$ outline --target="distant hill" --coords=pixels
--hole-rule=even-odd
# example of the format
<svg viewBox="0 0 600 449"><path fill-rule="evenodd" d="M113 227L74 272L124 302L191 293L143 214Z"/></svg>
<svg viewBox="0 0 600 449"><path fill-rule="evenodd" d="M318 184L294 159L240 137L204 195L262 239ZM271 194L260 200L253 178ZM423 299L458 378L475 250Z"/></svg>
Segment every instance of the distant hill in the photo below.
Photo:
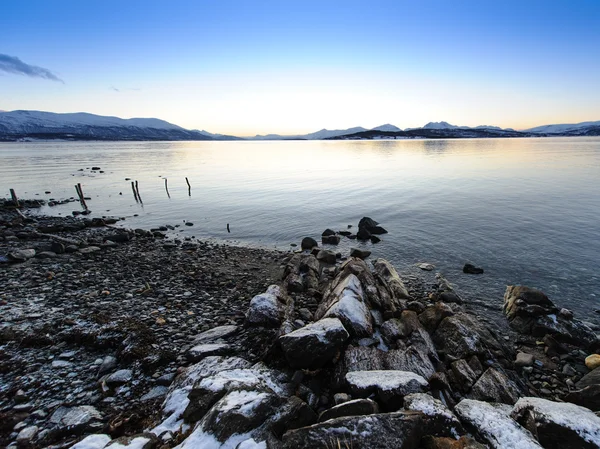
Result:
<svg viewBox="0 0 600 449"><path fill-rule="evenodd" d="M63 114L47 112L18 110L10 112L0 112L0 140L8 141L23 139L56 139L79 140L213 140L213 138L196 131L190 131L178 126L156 118L141 118L123 119L116 117L102 116L86 113L69 113Z"/></svg>
<svg viewBox="0 0 600 449"><path fill-rule="evenodd" d="M355 139L464 138L533 137L558 136L600 136L600 121L571 124L562 124L546 125L519 131L509 128L503 129L496 126L483 125L472 127L453 125L445 121L427 123L423 127L402 129L389 123L370 129L359 127L332 130L324 129L308 134L296 135L269 134L243 138L230 135L214 134L204 130L189 130L157 118L137 118L125 119L109 116L103 116L86 113L57 113L38 111L17 110L9 112L0 111L0 141L10 141L44 139L130 141L163 140L169 141L178 140L330 140Z"/></svg>

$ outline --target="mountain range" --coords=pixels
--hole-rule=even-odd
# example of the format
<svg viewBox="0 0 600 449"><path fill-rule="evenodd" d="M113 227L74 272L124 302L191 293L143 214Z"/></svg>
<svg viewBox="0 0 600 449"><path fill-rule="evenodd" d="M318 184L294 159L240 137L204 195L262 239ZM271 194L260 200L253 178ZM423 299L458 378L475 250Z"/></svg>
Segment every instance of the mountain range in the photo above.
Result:
<svg viewBox="0 0 600 449"><path fill-rule="evenodd" d="M359 127L337 130L324 129L312 133L300 135L282 135L274 134L243 137L211 133L203 130L189 130L157 118L137 118L127 119L83 113L53 113L49 112L17 110L9 112L0 111L0 141L40 140L53 139L76 140L126 140L135 141L158 140L283 140L370 139L447 138L517 137L576 136L600 136L600 121L571 124L562 124L546 125L519 131L509 128L503 129L499 127L483 125L475 127L458 126L443 122L430 122L420 128L407 128L403 130L391 124L386 124L370 129Z"/></svg>

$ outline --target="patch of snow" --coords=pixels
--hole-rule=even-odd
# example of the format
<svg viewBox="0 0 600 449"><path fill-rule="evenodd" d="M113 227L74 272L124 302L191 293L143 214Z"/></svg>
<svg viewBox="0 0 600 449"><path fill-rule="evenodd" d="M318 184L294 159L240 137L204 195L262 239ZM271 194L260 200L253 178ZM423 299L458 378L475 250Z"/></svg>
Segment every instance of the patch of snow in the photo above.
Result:
<svg viewBox="0 0 600 449"><path fill-rule="evenodd" d="M314 336L322 343L326 344L330 341L326 336L329 332L341 330L346 331L340 320L337 318L324 318L314 323L311 323L286 335L285 337L297 337L299 338L309 336Z"/></svg>
<svg viewBox="0 0 600 449"><path fill-rule="evenodd" d="M203 379L199 382L199 387L208 390L217 392L232 388L236 389L243 388L253 388L259 385L264 384L276 393L283 394L283 389L271 376L268 370L248 369L237 369L224 371Z"/></svg>
<svg viewBox="0 0 600 449"><path fill-rule="evenodd" d="M462 420L467 422L476 428L479 434L494 448L501 449L508 448L531 449L538 449L542 447L534 438L529 431L523 428L510 417L511 407L504 404L492 404L485 402L467 399L463 399L455 408L455 411Z"/></svg>
<svg viewBox="0 0 600 449"><path fill-rule="evenodd" d="M527 129L522 130L526 132L537 133L544 133L553 134L577 130L589 127L596 126L600 126L600 121L590 121L574 124L559 124L545 125Z"/></svg>
<svg viewBox="0 0 600 449"><path fill-rule="evenodd" d="M235 410L240 414L247 417L252 416L252 412L263 402L270 396L267 393L254 391L236 390L229 393L220 400L214 407L215 410L219 410L221 412L226 412Z"/></svg>
<svg viewBox="0 0 600 449"><path fill-rule="evenodd" d="M415 381L423 387L427 387L428 383L423 377L415 373L407 371L391 370L374 370L372 371L354 371L346 374L346 379L348 383L358 388L363 389L375 388L381 391L391 391L412 381Z"/></svg>
<svg viewBox="0 0 600 449"><path fill-rule="evenodd" d="M267 449L267 445L265 441L260 442L258 443L252 438L249 439L244 441L239 444L236 449Z"/></svg>
<svg viewBox="0 0 600 449"><path fill-rule="evenodd" d="M116 449L142 449L150 440L149 438L141 436L134 438L126 445L118 443L114 443L109 446L109 448Z"/></svg>
<svg viewBox="0 0 600 449"><path fill-rule="evenodd" d="M456 420L456 418L448 408L439 400L427 394L421 393L416 393L405 396L404 401L404 406L406 409L420 411L426 415L431 416L441 416L450 420Z"/></svg>
<svg viewBox="0 0 600 449"><path fill-rule="evenodd" d="M600 447L600 418L595 413L588 409L571 403L559 403L540 398L532 397L525 397L518 400L513 409L513 416L524 410L529 409L536 415L544 417L544 419L557 425L571 429L575 432L584 440Z"/></svg>
<svg viewBox="0 0 600 449"><path fill-rule="evenodd" d="M430 122L423 126L423 129L455 129L460 127L453 125L452 125L447 122L443 121L439 121L441 122Z"/></svg>
<svg viewBox="0 0 600 449"><path fill-rule="evenodd" d="M229 439L222 443L217 440L214 435L204 431L202 427L202 422L200 422L189 436L180 444L173 449L234 449L238 448L238 445L251 439L250 434L234 434ZM259 448L262 446L253 446Z"/></svg>
<svg viewBox="0 0 600 449"><path fill-rule="evenodd" d="M108 435L104 434L93 434L95 435L90 435L85 438L71 447L71 449L102 449L110 442L112 438Z"/></svg>

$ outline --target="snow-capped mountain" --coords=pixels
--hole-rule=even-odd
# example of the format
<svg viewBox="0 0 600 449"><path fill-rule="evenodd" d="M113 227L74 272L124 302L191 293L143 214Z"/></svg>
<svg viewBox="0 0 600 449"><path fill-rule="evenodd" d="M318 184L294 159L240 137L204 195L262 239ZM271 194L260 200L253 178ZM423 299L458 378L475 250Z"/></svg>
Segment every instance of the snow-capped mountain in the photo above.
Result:
<svg viewBox="0 0 600 449"><path fill-rule="evenodd" d="M371 129L374 131L378 131L393 132L402 131L401 129L393 125L389 124L385 124Z"/></svg>
<svg viewBox="0 0 600 449"><path fill-rule="evenodd" d="M94 140L208 140L212 138L197 132L188 130L160 119L152 118L140 118L124 119L108 116L102 116L86 113L67 113L63 114L47 112L18 110L9 112L0 112L0 140L13 140L21 138L64 138Z"/></svg>
<svg viewBox="0 0 600 449"><path fill-rule="evenodd" d="M423 129L455 129L460 127L453 125L452 125L447 122L443 121L439 121L441 122L430 122L423 126Z"/></svg>
<svg viewBox="0 0 600 449"><path fill-rule="evenodd" d="M590 121L574 124L561 124L545 125L531 128L524 131L533 133L554 134L562 134L566 133L571 134L577 134L577 131L583 131L585 132L587 128L591 128L600 127L600 121Z"/></svg>
<svg viewBox="0 0 600 449"><path fill-rule="evenodd" d="M318 140L327 139L339 136L365 131L367 130L362 127L354 127L349 129L337 130L331 130L323 129L312 133L301 135L281 135L277 134L257 135L253 137L247 139L254 140Z"/></svg>

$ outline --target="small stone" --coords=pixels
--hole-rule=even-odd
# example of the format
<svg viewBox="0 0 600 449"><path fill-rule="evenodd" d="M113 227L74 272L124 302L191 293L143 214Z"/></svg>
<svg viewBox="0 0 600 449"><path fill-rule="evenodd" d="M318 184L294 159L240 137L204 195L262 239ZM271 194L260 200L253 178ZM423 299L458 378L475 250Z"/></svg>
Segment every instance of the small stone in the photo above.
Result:
<svg viewBox="0 0 600 449"><path fill-rule="evenodd" d="M301 242L301 249L304 250L310 250L313 248L318 247L318 244L316 240L310 237L305 237Z"/></svg>
<svg viewBox="0 0 600 449"><path fill-rule="evenodd" d="M522 352L518 352L515 362L515 366L523 367L526 366L532 366L534 362L534 356L530 354Z"/></svg>
<svg viewBox="0 0 600 449"><path fill-rule="evenodd" d="M585 364L588 369L593 370L598 367L600 367L600 354L593 354L588 356L585 360Z"/></svg>
<svg viewBox="0 0 600 449"><path fill-rule="evenodd" d="M159 385L153 388L147 393L140 398L141 401L148 401L153 400L164 397L167 393L169 389L168 387Z"/></svg>
<svg viewBox="0 0 600 449"><path fill-rule="evenodd" d="M345 393L336 393L334 396L334 401L336 405L338 405L347 402L351 400L351 396L349 394Z"/></svg>
<svg viewBox="0 0 600 449"><path fill-rule="evenodd" d="M435 266L429 263L421 263L417 265L419 268L425 271L433 271L435 267Z"/></svg>
<svg viewBox="0 0 600 449"><path fill-rule="evenodd" d="M28 426L21 430L18 435L16 439L17 443L26 443L30 441L35 437L39 430L40 429L36 426Z"/></svg>
<svg viewBox="0 0 600 449"><path fill-rule="evenodd" d="M484 270L471 264L468 263L464 265L463 269L463 273L470 274L483 274Z"/></svg>
<svg viewBox="0 0 600 449"><path fill-rule="evenodd" d="M371 255L371 251L366 250L362 250L358 248L351 248L350 252L350 256L352 257L356 257L361 259L365 259Z"/></svg>
<svg viewBox="0 0 600 449"><path fill-rule="evenodd" d="M132 370L126 369L122 369L115 372L109 376L106 380L106 384L110 387L114 387L128 383L133 377Z"/></svg>

